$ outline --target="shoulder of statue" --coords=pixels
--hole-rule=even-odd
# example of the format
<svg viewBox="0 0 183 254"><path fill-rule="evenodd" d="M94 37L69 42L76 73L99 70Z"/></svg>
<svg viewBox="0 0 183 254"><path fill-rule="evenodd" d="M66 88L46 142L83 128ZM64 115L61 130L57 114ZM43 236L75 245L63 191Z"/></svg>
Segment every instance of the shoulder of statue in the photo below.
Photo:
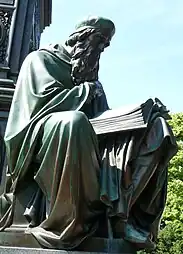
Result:
<svg viewBox="0 0 183 254"><path fill-rule="evenodd" d="M39 51L46 51L53 55L54 56L55 56L61 60L68 64L70 64L71 58L71 57L68 51L60 44L51 44L46 47L42 48L40 48Z"/></svg>

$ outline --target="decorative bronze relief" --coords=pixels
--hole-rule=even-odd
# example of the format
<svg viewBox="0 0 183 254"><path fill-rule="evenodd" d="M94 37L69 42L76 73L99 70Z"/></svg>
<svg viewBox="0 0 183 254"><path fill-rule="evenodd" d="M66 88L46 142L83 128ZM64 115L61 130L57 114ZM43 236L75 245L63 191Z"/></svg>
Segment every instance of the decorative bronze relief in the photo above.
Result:
<svg viewBox="0 0 183 254"><path fill-rule="evenodd" d="M0 63L4 63L6 56L7 47L8 43L9 31L11 22L12 12L13 11L6 11L0 10Z"/></svg>

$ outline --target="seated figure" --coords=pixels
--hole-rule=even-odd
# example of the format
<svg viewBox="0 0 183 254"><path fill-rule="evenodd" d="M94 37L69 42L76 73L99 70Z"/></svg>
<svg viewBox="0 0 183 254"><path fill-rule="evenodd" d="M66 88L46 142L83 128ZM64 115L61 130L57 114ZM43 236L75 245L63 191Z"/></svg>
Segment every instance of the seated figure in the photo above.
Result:
<svg viewBox="0 0 183 254"><path fill-rule="evenodd" d="M26 220L29 231L42 246L49 248L72 249L78 246L89 236L110 237L124 239L139 248L152 248L156 240L160 219L165 205L167 178L167 164L176 151L176 144L170 128L165 119L165 111L155 103L152 108L151 116L146 128L122 131L97 136L89 120L109 109L104 90L98 79L99 61L100 55L109 44L115 32L115 27L112 21L99 17L90 17L77 25L75 32L67 39L65 47L60 44L52 45L46 48L42 48L28 55L22 66L16 86L5 134L5 140L8 165L5 190L0 200L0 226L2 231L13 225L16 212L16 200L20 195L24 195L24 209L18 211ZM29 195L25 194L28 187L30 190ZM108 230L106 234L105 225Z"/></svg>

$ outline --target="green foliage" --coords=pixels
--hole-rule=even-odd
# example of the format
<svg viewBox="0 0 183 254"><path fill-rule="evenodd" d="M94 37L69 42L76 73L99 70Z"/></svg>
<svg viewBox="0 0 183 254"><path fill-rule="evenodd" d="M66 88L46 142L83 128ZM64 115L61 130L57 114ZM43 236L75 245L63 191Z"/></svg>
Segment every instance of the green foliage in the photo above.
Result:
<svg viewBox="0 0 183 254"><path fill-rule="evenodd" d="M179 113L171 115L172 119L168 121L170 122L169 123L173 130L175 137L176 135L177 141L182 141L183 143L183 126L182 122L183 118L183 113Z"/></svg>
<svg viewBox="0 0 183 254"><path fill-rule="evenodd" d="M168 193L166 207L163 215L163 219L162 222L167 225L175 221L179 221L183 223L183 181L178 179L174 179L174 180L169 181L168 188Z"/></svg>
<svg viewBox="0 0 183 254"><path fill-rule="evenodd" d="M160 231L159 237L159 241L157 246L156 253L168 253L177 254L181 254L183 250L183 236L182 238L183 230L183 225L180 221L175 219L176 220L174 220L166 226L165 227L164 229Z"/></svg>
<svg viewBox="0 0 183 254"><path fill-rule="evenodd" d="M162 219L161 228L159 235L158 240L157 246L155 250L150 252L146 251L141 251L137 253L140 254L148 253L155 254L183 254L183 113L172 114L172 118L169 123L173 130L174 135L176 136L178 147L178 151L176 155L172 159L169 166L168 177L168 192L166 206Z"/></svg>
<svg viewBox="0 0 183 254"><path fill-rule="evenodd" d="M177 141L178 145L178 151L176 155L176 156L173 157L170 163L169 168L169 181L177 179L178 180L183 180L183 145L182 141Z"/></svg>

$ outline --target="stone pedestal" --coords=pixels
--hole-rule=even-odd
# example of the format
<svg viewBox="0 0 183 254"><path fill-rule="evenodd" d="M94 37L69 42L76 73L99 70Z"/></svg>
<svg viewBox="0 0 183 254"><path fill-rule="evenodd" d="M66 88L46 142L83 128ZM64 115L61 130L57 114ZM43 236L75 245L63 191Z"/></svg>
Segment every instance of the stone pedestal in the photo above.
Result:
<svg viewBox="0 0 183 254"><path fill-rule="evenodd" d="M0 184L1 182L0 189L0 193L2 192L3 186L3 174L5 167L5 148L3 140L9 110L14 90L14 82L12 79L8 78L8 74L10 71L9 63L10 57L10 46L13 39L12 37L13 25L12 27L15 11L15 1L13 0L0 0Z"/></svg>
<svg viewBox="0 0 183 254"><path fill-rule="evenodd" d="M8 247L0 247L0 253L3 254L67 254L65 253L72 254L88 254L93 252L86 252L70 251L59 250L55 250L41 249L43 250L38 249L26 248ZM99 251L98 253L100 253Z"/></svg>
<svg viewBox="0 0 183 254"><path fill-rule="evenodd" d="M80 253L106 253L135 254L136 250L134 246L130 244L126 241L122 239L111 239L103 238L91 237L87 239L76 249L71 251L55 250L49 250L42 248L42 247L33 236L33 235L27 232L27 233L20 231L10 229L6 229L6 231L4 232L0 232L0 246L4 246L0 248L0 253L27 253L25 254L34 253L41 253L39 254L46 253ZM16 246L16 249L11 247Z"/></svg>

